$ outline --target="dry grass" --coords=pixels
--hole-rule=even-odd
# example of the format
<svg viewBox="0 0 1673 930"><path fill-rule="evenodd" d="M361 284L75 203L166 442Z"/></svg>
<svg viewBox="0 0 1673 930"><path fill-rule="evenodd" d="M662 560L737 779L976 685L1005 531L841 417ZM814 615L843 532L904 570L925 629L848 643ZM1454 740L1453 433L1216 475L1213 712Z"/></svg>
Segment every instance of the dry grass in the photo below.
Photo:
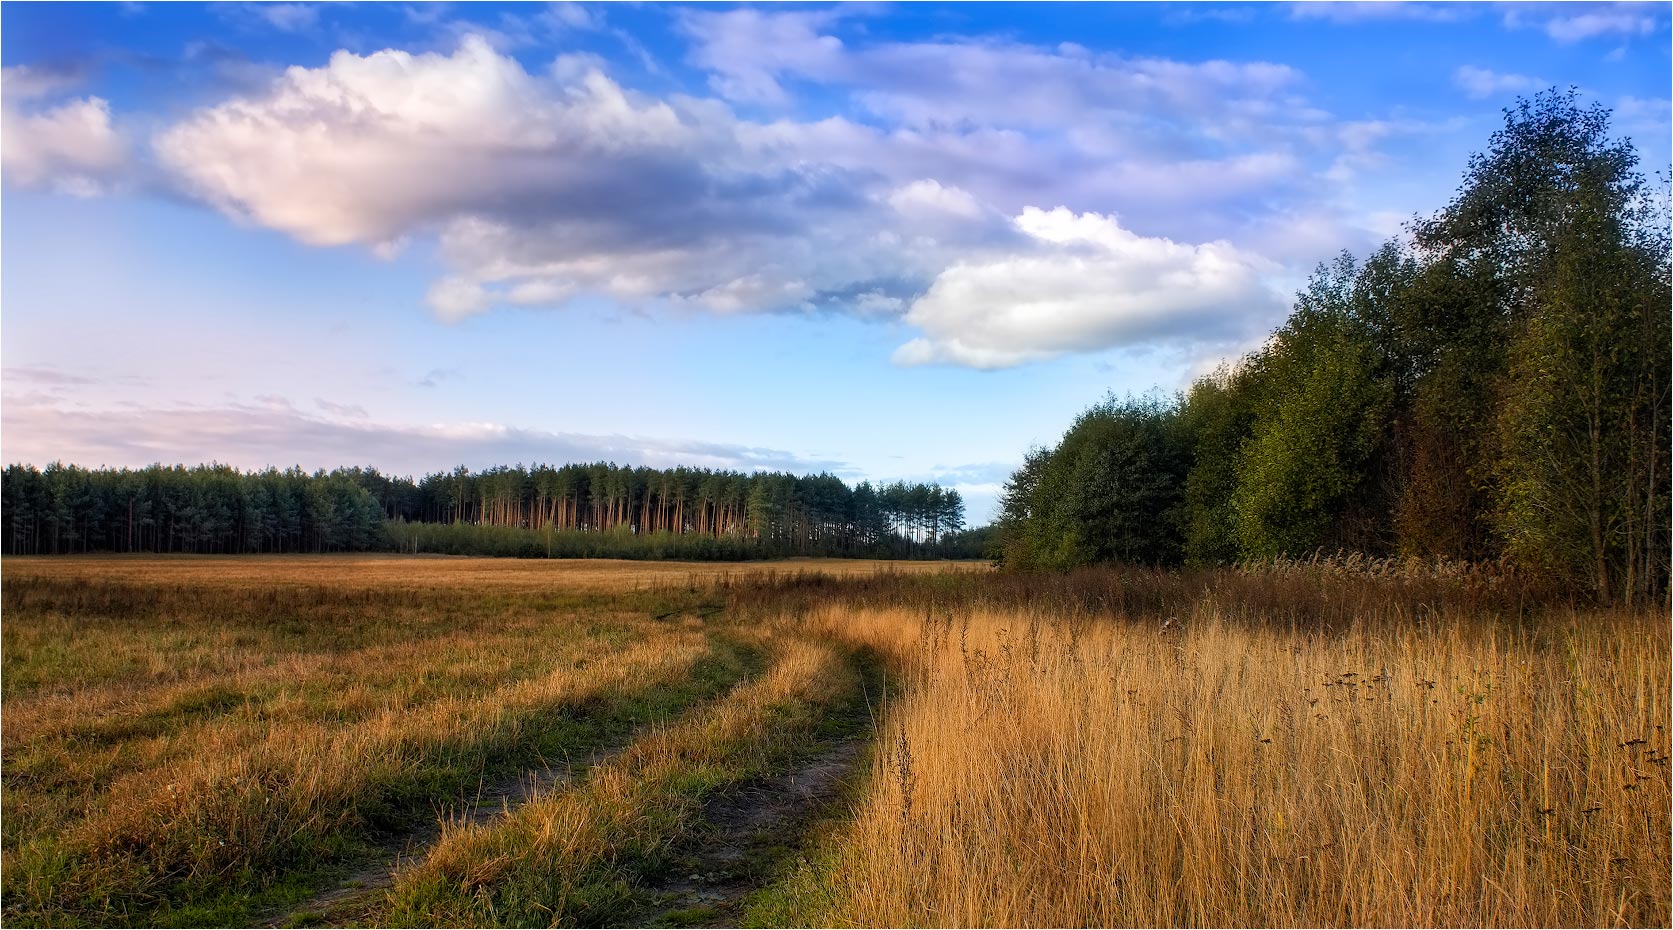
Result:
<svg viewBox="0 0 1673 930"><path fill-rule="evenodd" d="M1373 615L1348 630L1314 633L1228 622L1209 603L1173 622L1122 622L1020 608L926 615L921 608L815 609L802 622L890 652L908 693L893 705L877 756L873 790L822 871L800 877L805 922L872 926L1174 926L1187 925L1568 926L1667 925L1669 918L1669 636L1665 616L1569 613L1511 626L1468 615L1398 625Z"/></svg>
<svg viewBox="0 0 1673 930"><path fill-rule="evenodd" d="M1543 607L1516 578L1485 573L1305 565L1203 573L1089 572L1063 577L994 574L973 566L806 561L741 565L386 558L237 558L6 560L4 593L4 902L6 923L248 923L265 906L301 899L381 833L432 825L484 778L612 744L627 747L576 781L491 822L449 826L364 919L422 924L601 924L647 913L646 891L720 788L783 767L854 709L864 664L879 663L890 685L867 789L813 860L763 899L755 914L768 922L855 925L1536 925L1669 925L1669 629L1665 615Z"/></svg>
<svg viewBox="0 0 1673 930"><path fill-rule="evenodd" d="M519 595L485 589L458 591L407 566L408 593L287 584L314 569L269 559L279 582L265 585L242 575L255 560L168 560L156 575L153 562L89 559L101 574L65 577L53 561L7 562L5 593L4 883L8 922L54 921L76 914L126 922L144 914L189 906L179 919L237 921L247 900L354 854L358 839L426 820L485 776L547 757L555 762L713 693L744 672L748 652L713 636L695 616L674 617L691 599ZM187 581L171 570L180 565L214 578L217 566L236 566L242 580Z"/></svg>
<svg viewBox="0 0 1673 930"><path fill-rule="evenodd" d="M572 593L611 593L725 581L738 582L814 574L836 578L845 577L991 570L985 562L958 562L808 558L733 563L582 559L488 559L465 557L405 555L244 556L103 556L8 557L5 561L6 577L122 582L142 577L147 585L200 587L293 586L324 586L333 589L452 589L470 585L480 591L513 592L556 590Z"/></svg>
<svg viewBox="0 0 1673 930"><path fill-rule="evenodd" d="M569 791L551 793L486 826L461 825L447 831L425 859L397 877L393 918L398 923L469 926L590 925L619 919L634 899L633 876L657 869L659 857L689 828L707 791L765 771L809 740L823 715L853 697L858 681L852 666L831 644L794 636L762 634L761 646L772 658L769 670L708 708L638 741L621 755L595 768L583 784Z"/></svg>

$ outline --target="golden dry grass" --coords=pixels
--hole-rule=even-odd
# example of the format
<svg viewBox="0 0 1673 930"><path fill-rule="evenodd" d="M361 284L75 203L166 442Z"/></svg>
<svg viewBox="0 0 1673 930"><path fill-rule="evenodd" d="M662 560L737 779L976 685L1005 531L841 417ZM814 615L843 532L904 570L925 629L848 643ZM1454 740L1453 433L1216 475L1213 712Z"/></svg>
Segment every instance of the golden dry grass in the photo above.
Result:
<svg viewBox="0 0 1673 930"><path fill-rule="evenodd" d="M467 926L502 925L588 925L619 920L633 896L629 883L635 868L649 865L688 829L705 791L761 771L808 739L821 714L851 698L857 681L845 658L829 642L769 633L755 636L771 659L769 670L708 708L640 739L619 756L595 768L580 787L543 796L489 825L459 825L448 830L426 857L398 876L393 896L396 922Z"/></svg>
<svg viewBox="0 0 1673 930"><path fill-rule="evenodd" d="M789 924L1089 926L1168 925L1666 926L1669 922L1669 631L1666 616L1528 607L1511 580L1422 573L1390 579L1307 572L995 574L970 565L809 560L741 565L326 557L6 560L4 593L4 900L6 923L248 923L268 907L302 899L378 832L435 824L487 774L526 771L544 757L626 745L583 778L491 822L448 827L359 918L420 924L600 923L651 912L646 890L671 847L690 837L712 792L787 764L855 706L863 667L875 663L888 680L869 778L851 818L755 909L757 920Z"/></svg>
<svg viewBox="0 0 1673 930"><path fill-rule="evenodd" d="M260 581L251 560L87 560L69 574L55 561L7 562L5 584L4 861L7 922L57 921L71 914L125 922L159 908L200 907L180 919L240 921L245 901L355 853L356 841L429 819L484 777L548 757L555 762L715 692L744 672L748 655L691 616L670 616L691 600L505 592L479 585L461 592L408 566L401 576L414 592L327 585L329 564L265 560L277 582Z"/></svg>
<svg viewBox="0 0 1673 930"><path fill-rule="evenodd" d="M927 620L922 609L817 610L804 622L887 651L905 675L906 696L892 706L876 760L873 788L822 872L801 876L812 922L867 926L1352 926L1666 926L1669 919L1669 636L1665 616L1571 613L1512 629L1469 616L1321 634L1229 624L1207 606L1167 628L1024 610L976 611Z"/></svg>
<svg viewBox="0 0 1673 930"><path fill-rule="evenodd" d="M236 556L105 556L8 557L5 561L5 577L124 582L142 578L149 585L242 587L252 585L312 585L343 589L413 589L470 587L483 592L521 592L545 590L597 593L811 574L839 577L991 570L987 563L819 558L802 558L749 562L661 562L602 559L487 559L467 557L408 555Z"/></svg>

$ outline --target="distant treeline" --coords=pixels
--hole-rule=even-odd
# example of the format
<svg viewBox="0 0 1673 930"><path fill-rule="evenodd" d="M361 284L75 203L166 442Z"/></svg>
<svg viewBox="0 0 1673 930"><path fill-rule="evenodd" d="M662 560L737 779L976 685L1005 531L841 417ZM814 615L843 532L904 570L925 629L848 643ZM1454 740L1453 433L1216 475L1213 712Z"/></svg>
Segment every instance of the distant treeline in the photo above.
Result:
<svg viewBox="0 0 1673 930"><path fill-rule="evenodd" d="M1055 448L1033 450L1008 484L993 550L1009 566L1062 568L1102 562L1211 564L1343 550L1383 555L1508 563L1609 602L1661 597L1669 577L1670 272L1667 191L1646 186L1630 142L1610 139L1607 109L1578 107L1574 93L1547 92L1509 109L1486 154L1474 156L1455 200L1431 218L1412 222L1409 244L1390 243L1360 263L1347 256L1318 270L1266 346L1172 399L1107 400L1082 414Z"/></svg>
<svg viewBox="0 0 1673 930"><path fill-rule="evenodd" d="M833 476L627 467L607 464L519 467L431 474L418 481L356 467L309 474L299 469L245 472L226 466L155 466L139 469L88 469L55 463L42 470L22 464L6 467L0 487L5 554L46 554L90 552L274 553L378 550L476 554L661 558L757 558L790 555L855 555L905 557L979 557L983 541L964 530L964 504L957 491L930 484L847 485Z"/></svg>

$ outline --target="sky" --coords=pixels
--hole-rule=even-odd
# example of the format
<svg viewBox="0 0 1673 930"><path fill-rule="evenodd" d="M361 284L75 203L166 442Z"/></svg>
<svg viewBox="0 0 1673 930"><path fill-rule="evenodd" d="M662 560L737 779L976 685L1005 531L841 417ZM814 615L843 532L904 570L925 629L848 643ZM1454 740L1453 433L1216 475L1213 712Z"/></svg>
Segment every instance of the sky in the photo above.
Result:
<svg viewBox="0 0 1673 930"><path fill-rule="evenodd" d="M1107 394L1169 393L1262 343L1312 269L1346 249L1361 256L1445 203L1516 97L1558 85L1613 109L1615 131L1637 143L1647 175L1670 165L1668 4L842 4L285 4L6 4L0 8L0 455L8 462L126 466L217 461L242 467L372 465L395 475L516 463L587 461L832 473L849 480L935 480L964 492L973 525L990 519L1005 479L1030 446L1055 442L1077 413Z"/></svg>

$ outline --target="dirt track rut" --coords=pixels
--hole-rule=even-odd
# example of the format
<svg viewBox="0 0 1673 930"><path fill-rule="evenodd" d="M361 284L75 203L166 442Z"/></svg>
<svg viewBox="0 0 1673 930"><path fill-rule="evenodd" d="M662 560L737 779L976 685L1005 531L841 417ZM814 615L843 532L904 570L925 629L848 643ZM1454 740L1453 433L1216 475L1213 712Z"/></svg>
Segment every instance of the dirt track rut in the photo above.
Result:
<svg viewBox="0 0 1673 930"><path fill-rule="evenodd" d="M705 804L701 829L674 850L673 862L660 878L643 886L645 897L654 904L654 910L627 915L621 926L738 926L748 896L769 882L788 854L802 845L815 822L832 814L856 772L869 739L856 736L825 745L818 753L788 771L738 784L718 793Z"/></svg>

